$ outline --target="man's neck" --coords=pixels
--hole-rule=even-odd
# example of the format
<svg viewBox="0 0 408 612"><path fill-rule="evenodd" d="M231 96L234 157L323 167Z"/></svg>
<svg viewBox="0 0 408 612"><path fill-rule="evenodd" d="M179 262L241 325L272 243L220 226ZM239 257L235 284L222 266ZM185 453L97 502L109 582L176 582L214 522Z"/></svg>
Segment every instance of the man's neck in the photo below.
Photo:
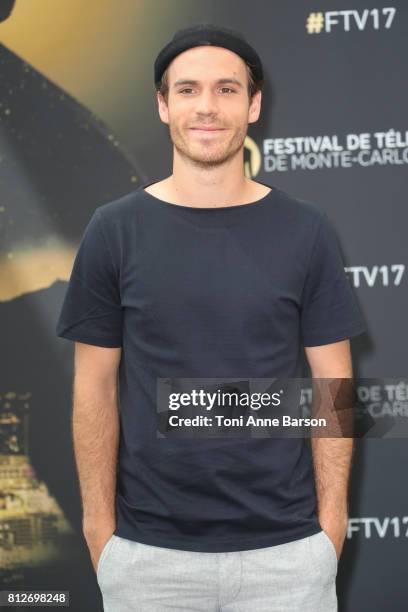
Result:
<svg viewBox="0 0 408 612"><path fill-rule="evenodd" d="M171 203L182 205L212 206L219 207L243 204L254 202L263 197L271 190L267 187L250 179L243 177L241 184L237 189L236 181L232 189L228 190L224 186L203 183L193 184L189 181L187 185L180 185L181 181L177 179L174 174L148 187L145 191L158 198Z"/></svg>

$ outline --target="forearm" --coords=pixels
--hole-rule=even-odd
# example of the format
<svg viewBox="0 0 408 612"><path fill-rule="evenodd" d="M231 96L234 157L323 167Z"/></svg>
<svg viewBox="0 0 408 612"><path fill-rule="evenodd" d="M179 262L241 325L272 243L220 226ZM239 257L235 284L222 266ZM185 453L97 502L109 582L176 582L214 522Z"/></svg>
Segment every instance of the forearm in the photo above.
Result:
<svg viewBox="0 0 408 612"><path fill-rule="evenodd" d="M116 384L104 385L90 384L86 381L74 380L72 429L75 457L80 487L83 513L83 526L85 531L101 524L115 525L115 498L118 444L119 434L119 419Z"/></svg>
<svg viewBox="0 0 408 612"><path fill-rule="evenodd" d="M315 430L317 435L311 437L311 444L314 468L319 517L324 518L333 514L348 514L348 497L349 479L354 445L353 430L353 420L352 383L351 378L318 379L313 381L313 416L325 417L327 426Z"/></svg>
<svg viewBox="0 0 408 612"><path fill-rule="evenodd" d="M352 366L349 339L326 345L305 348L312 371L313 385L312 417L322 417L324 420L321 426L311 428L311 446L316 488L318 521L321 527L332 541L339 560L344 543L348 526L348 490L354 444L354 391L352 381Z"/></svg>
<svg viewBox="0 0 408 612"><path fill-rule="evenodd" d="M319 519L323 520L334 515L348 516L348 498L349 478L351 466L354 438L320 438L312 437L311 442L315 477L316 491L318 502L318 509Z"/></svg>

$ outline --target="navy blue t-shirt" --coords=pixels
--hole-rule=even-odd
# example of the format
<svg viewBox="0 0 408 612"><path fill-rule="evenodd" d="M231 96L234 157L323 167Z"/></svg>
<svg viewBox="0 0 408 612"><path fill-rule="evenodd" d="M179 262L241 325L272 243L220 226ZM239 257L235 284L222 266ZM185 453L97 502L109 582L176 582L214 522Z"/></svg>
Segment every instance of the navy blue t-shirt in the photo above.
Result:
<svg viewBox="0 0 408 612"><path fill-rule="evenodd" d="M144 191L145 184L117 200L98 206L88 223L78 250L57 325L57 335L71 340L106 347L122 347L119 376L120 432L116 498L116 535L147 544L190 551L223 552L261 548L300 539L320 531L311 451L303 438L164 439L157 436L156 379L170 377L302 377L302 347L333 343L366 332L365 322L344 269L335 233L326 212L314 203L295 198L277 187L253 204L200 208L167 203Z"/></svg>

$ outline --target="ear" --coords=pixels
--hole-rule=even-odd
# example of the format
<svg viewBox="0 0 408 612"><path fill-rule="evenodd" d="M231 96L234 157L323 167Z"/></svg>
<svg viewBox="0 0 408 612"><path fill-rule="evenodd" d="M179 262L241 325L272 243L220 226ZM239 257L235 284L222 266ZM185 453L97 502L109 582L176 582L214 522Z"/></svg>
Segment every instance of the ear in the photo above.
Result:
<svg viewBox="0 0 408 612"><path fill-rule="evenodd" d="M160 118L162 122L167 124L169 123L168 112L168 107L166 102L164 98L161 93L158 90L156 93L158 105L158 110Z"/></svg>
<svg viewBox="0 0 408 612"><path fill-rule="evenodd" d="M260 115L261 107L262 95L262 91L258 90L254 95L251 101L248 113L248 123L255 123L258 119Z"/></svg>

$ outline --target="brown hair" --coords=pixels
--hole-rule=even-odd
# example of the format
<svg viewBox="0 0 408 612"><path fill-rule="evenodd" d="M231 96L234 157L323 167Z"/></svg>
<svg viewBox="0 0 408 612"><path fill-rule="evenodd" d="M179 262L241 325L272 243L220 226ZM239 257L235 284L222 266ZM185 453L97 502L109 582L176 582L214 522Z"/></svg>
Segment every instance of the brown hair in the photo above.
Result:
<svg viewBox="0 0 408 612"><path fill-rule="evenodd" d="M262 89L264 83L264 79L256 79L249 65L245 61L245 65L248 77L248 95L251 102L253 97L256 92ZM158 93L159 91L167 104L168 104L168 95L169 91L168 76L168 69L167 67L163 74L159 85L156 89Z"/></svg>

